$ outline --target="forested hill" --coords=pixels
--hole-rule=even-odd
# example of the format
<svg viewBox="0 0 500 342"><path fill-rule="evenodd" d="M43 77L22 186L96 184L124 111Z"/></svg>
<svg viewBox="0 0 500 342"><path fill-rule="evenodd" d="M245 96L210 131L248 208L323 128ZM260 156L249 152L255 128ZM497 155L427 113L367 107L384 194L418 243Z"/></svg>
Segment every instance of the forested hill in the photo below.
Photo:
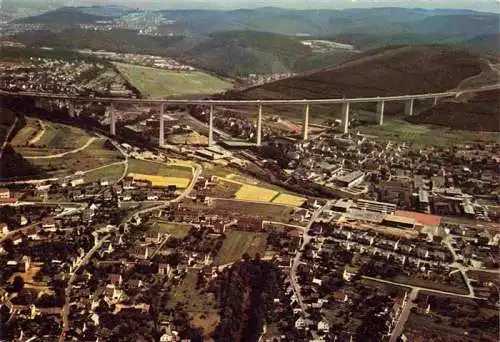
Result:
<svg viewBox="0 0 500 342"><path fill-rule="evenodd" d="M234 91L227 94L227 98L244 99L270 99L277 98L300 99L310 98L361 97L398 95L428 93L445 91L456 87L463 80L481 72L482 64L480 56L462 49L443 46L424 46L420 47L397 47L374 50L361 55L357 58L335 67L313 72L251 88L240 92Z"/></svg>

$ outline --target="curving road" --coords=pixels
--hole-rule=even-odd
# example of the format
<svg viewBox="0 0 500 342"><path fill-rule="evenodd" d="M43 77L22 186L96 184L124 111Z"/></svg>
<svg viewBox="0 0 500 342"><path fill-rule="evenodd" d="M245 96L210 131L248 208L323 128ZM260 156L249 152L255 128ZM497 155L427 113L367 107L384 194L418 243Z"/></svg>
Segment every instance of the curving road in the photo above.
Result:
<svg viewBox="0 0 500 342"><path fill-rule="evenodd" d="M26 156L23 158L31 160L48 159L52 159L61 158L65 156L70 154L74 154L82 151L88 148L95 140L99 139L101 138L91 137L84 145L80 147L73 150L57 154L52 155L36 156Z"/></svg>

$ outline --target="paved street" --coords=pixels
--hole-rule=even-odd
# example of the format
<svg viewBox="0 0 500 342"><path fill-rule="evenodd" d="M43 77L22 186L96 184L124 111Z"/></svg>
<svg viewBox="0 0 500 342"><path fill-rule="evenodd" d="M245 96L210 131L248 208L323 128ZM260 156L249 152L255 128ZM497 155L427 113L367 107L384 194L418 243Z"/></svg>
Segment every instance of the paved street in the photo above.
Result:
<svg viewBox="0 0 500 342"><path fill-rule="evenodd" d="M306 307L303 301L302 296L300 292L300 286L297 279L297 270L300 263L300 259L302 255L302 251L305 246L310 242L311 236L307 233L313 224L319 216L324 209L330 206L331 202L329 200L324 206L314 211L308 224L303 230L302 239L302 244L298 250L293 260L292 265L290 272L291 285L297 298L298 303L303 313L306 314Z"/></svg>

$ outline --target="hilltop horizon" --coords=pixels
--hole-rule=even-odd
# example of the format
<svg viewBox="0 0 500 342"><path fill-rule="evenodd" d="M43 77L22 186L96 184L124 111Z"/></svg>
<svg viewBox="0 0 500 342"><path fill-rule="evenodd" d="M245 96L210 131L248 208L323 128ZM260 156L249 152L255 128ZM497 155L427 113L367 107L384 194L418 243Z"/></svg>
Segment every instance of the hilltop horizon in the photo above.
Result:
<svg viewBox="0 0 500 342"><path fill-rule="evenodd" d="M180 9L236 10L241 9L252 9L270 7L303 10L308 10L336 9L341 10L355 8L382 8L391 7L434 10L439 9L459 9L500 13L500 1L496 0L479 0L475 1L463 0L432 1L426 0L417 0L413 1L401 0L315 0L313 4L295 0L275 0L271 1L261 0L250 1L244 0L233 0L229 1L211 0L198 1L196 0L188 1L174 0L165 5L164 1L156 0L139 2L130 0L24 0L20 5L18 1L4 0L0 2L0 9L5 6L22 8L29 6L49 6L52 8L66 6L100 6L113 5L144 9L157 10Z"/></svg>

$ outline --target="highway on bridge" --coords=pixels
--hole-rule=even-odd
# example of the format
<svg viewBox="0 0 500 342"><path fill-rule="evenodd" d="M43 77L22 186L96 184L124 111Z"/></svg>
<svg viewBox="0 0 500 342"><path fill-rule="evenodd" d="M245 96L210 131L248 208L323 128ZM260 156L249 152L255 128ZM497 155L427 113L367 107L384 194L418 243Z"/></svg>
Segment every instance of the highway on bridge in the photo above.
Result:
<svg viewBox="0 0 500 342"><path fill-rule="evenodd" d="M0 96L13 96L54 99L65 100L77 102L98 102L109 103L164 104L193 104L216 105L230 105L253 104L257 105L272 104L333 104L356 103L371 103L385 101L399 101L425 99L438 98L453 97L468 93L500 89L500 83L498 84L490 85L472 89L460 90L455 90L446 92L404 95L379 97L353 98L315 99L287 99L265 100L224 100L168 99L142 99L120 98L98 97L86 97L70 95L32 92L12 92L0 90Z"/></svg>

